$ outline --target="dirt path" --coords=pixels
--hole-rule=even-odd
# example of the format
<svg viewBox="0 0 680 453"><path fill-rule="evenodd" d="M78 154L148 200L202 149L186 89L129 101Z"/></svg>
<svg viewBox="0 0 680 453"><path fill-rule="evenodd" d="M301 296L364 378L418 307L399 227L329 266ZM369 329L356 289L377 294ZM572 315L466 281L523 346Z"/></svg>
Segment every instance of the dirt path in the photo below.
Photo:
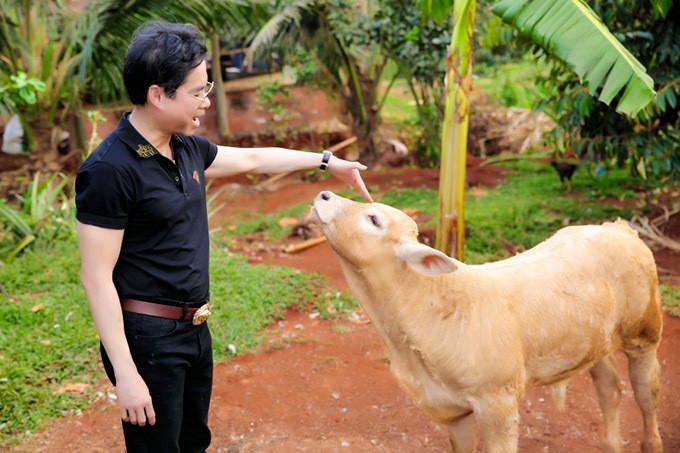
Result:
<svg viewBox="0 0 680 453"><path fill-rule="evenodd" d="M268 350L262 353L241 357L216 367L210 422L213 432L212 452L384 452L449 451L446 428L429 420L416 409L389 372L384 348L374 328L362 313L352 320L323 321L304 313L289 313L285 320L271 326L267 333ZM565 413L558 413L553 406L549 389L542 388L530 390L521 407L520 452L600 452L601 419L594 390L586 373L571 380ZM61 453L82 452L116 452L125 450L115 404L103 398L81 415L61 420L45 431L35 434L30 442L13 451ZM660 350L662 396L659 414L662 438L667 452L680 452L680 354L676 351L680 340L680 319L664 315L665 326ZM248 254L252 263L278 264L327 274L330 285L345 291L346 286L333 253L325 243L295 255L283 255L277 247L253 248ZM310 201L320 189L338 190L341 184L326 181L322 183L286 185L275 192L242 196L228 206L229 212L244 208L275 212L285 205ZM627 376L624 357L618 356L623 390L621 424L626 452L639 451L641 420ZM402 172L399 177L401 185L437 187L436 175L431 171L416 170ZM387 180L378 174L367 174L366 181L376 191L387 190L395 184L394 178ZM675 279L680 273L680 256L665 255L665 267ZM213 221L226 221L226 213ZM498 178L497 173L485 177ZM108 389L103 380L102 391Z"/></svg>

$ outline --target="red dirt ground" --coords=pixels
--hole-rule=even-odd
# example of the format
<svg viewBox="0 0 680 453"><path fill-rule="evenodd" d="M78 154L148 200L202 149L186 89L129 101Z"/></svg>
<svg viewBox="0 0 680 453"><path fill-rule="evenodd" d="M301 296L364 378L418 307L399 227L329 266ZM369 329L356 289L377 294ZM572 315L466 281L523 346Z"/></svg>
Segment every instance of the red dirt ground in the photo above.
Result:
<svg viewBox="0 0 680 453"><path fill-rule="evenodd" d="M213 432L212 452L382 452L449 451L446 429L421 414L410 401L389 372L385 350L374 328L360 310L356 319L324 321L304 313L290 312L286 318L267 330L270 346L266 352L241 357L216 366L210 422ZM572 379L568 393L566 413L559 413L554 408L548 388L530 389L521 406L520 452L599 452L602 424L594 390L588 376L584 373ZM103 397L81 415L64 418L12 451L69 452L115 452L124 450L122 435L115 404ZM664 314L664 332L658 356L661 366L662 395L659 414L661 434L666 452L680 452L680 355L676 349L680 339L680 319ZM229 215L243 209L276 212L289 205L310 201L322 189L343 190L344 186L334 179L313 183L289 183L273 192L241 193L237 201L232 201L213 219L213 223L226 223ZM347 289L335 257L327 244L320 244L297 254L285 255L278 246L253 247L243 251L253 263L284 265L329 275L329 285L342 290ZM365 173L365 180L375 195L396 186L438 188L437 171L400 169ZM627 376L624 356L618 356L622 389L621 427L626 452L638 451L642 424ZM483 172L471 168L469 180L480 191L503 178L499 171L486 166ZM680 255L665 251L656 254L662 258L666 282L677 282L680 275ZM102 381L102 392L110 388Z"/></svg>

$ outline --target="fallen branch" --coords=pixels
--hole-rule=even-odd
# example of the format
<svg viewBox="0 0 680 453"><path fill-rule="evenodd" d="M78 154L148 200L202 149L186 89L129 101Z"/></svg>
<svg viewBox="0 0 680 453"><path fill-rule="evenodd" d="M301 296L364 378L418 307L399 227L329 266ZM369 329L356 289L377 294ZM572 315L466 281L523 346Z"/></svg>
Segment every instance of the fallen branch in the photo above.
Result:
<svg viewBox="0 0 680 453"><path fill-rule="evenodd" d="M661 206L665 213L653 219L650 223L655 226L659 227L658 226L669 221L670 217L680 212L680 208L675 208L672 210L670 212L666 206Z"/></svg>
<svg viewBox="0 0 680 453"><path fill-rule="evenodd" d="M276 183L282 179L295 172L288 172L284 173L277 174L273 176L257 185L267 191L272 191L277 189ZM326 149L327 150L335 153L357 142L357 136L353 136L349 138L342 141Z"/></svg>
<svg viewBox="0 0 680 453"><path fill-rule="evenodd" d="M312 238L305 241L287 246L282 250L286 253L295 253L306 249L311 247L322 243L326 241L326 236L319 236L321 237Z"/></svg>
<svg viewBox="0 0 680 453"><path fill-rule="evenodd" d="M283 173L277 174L273 176L258 184L258 187L267 191L273 191L277 188L275 185L279 180L283 179L291 174L291 172L286 172L288 173Z"/></svg>
<svg viewBox="0 0 680 453"><path fill-rule="evenodd" d="M658 246L664 247L674 251L680 252L680 242L671 239L664 235L658 228L658 226L652 223L646 218L638 216L633 216L633 218L628 222L631 227L636 230L639 234ZM653 220L653 222L658 220L658 218Z"/></svg>
<svg viewBox="0 0 680 453"><path fill-rule="evenodd" d="M334 145L328 148L326 149L334 153L339 151L357 142L357 137L355 136L349 137L351 138L346 139L341 142Z"/></svg>

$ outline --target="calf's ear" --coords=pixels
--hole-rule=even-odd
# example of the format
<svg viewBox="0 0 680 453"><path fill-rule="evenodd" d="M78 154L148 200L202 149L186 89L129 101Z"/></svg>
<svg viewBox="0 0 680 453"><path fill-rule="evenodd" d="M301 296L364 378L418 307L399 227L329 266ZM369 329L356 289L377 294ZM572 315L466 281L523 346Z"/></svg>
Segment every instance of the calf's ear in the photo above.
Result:
<svg viewBox="0 0 680 453"><path fill-rule="evenodd" d="M409 243L403 243L397 246L396 251L397 257L401 259L412 269L424 275L433 276L454 272L457 268L455 261L443 253L425 245L417 242L411 242Z"/></svg>

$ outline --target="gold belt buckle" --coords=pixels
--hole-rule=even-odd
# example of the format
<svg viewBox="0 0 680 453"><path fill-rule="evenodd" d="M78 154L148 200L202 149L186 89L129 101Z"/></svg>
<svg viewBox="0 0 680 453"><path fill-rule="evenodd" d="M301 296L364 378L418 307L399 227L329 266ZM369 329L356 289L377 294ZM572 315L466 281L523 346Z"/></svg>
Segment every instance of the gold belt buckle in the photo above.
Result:
<svg viewBox="0 0 680 453"><path fill-rule="evenodd" d="M192 322L193 325L199 325L205 322L211 314L211 303L207 303L202 306L198 308L193 317Z"/></svg>

